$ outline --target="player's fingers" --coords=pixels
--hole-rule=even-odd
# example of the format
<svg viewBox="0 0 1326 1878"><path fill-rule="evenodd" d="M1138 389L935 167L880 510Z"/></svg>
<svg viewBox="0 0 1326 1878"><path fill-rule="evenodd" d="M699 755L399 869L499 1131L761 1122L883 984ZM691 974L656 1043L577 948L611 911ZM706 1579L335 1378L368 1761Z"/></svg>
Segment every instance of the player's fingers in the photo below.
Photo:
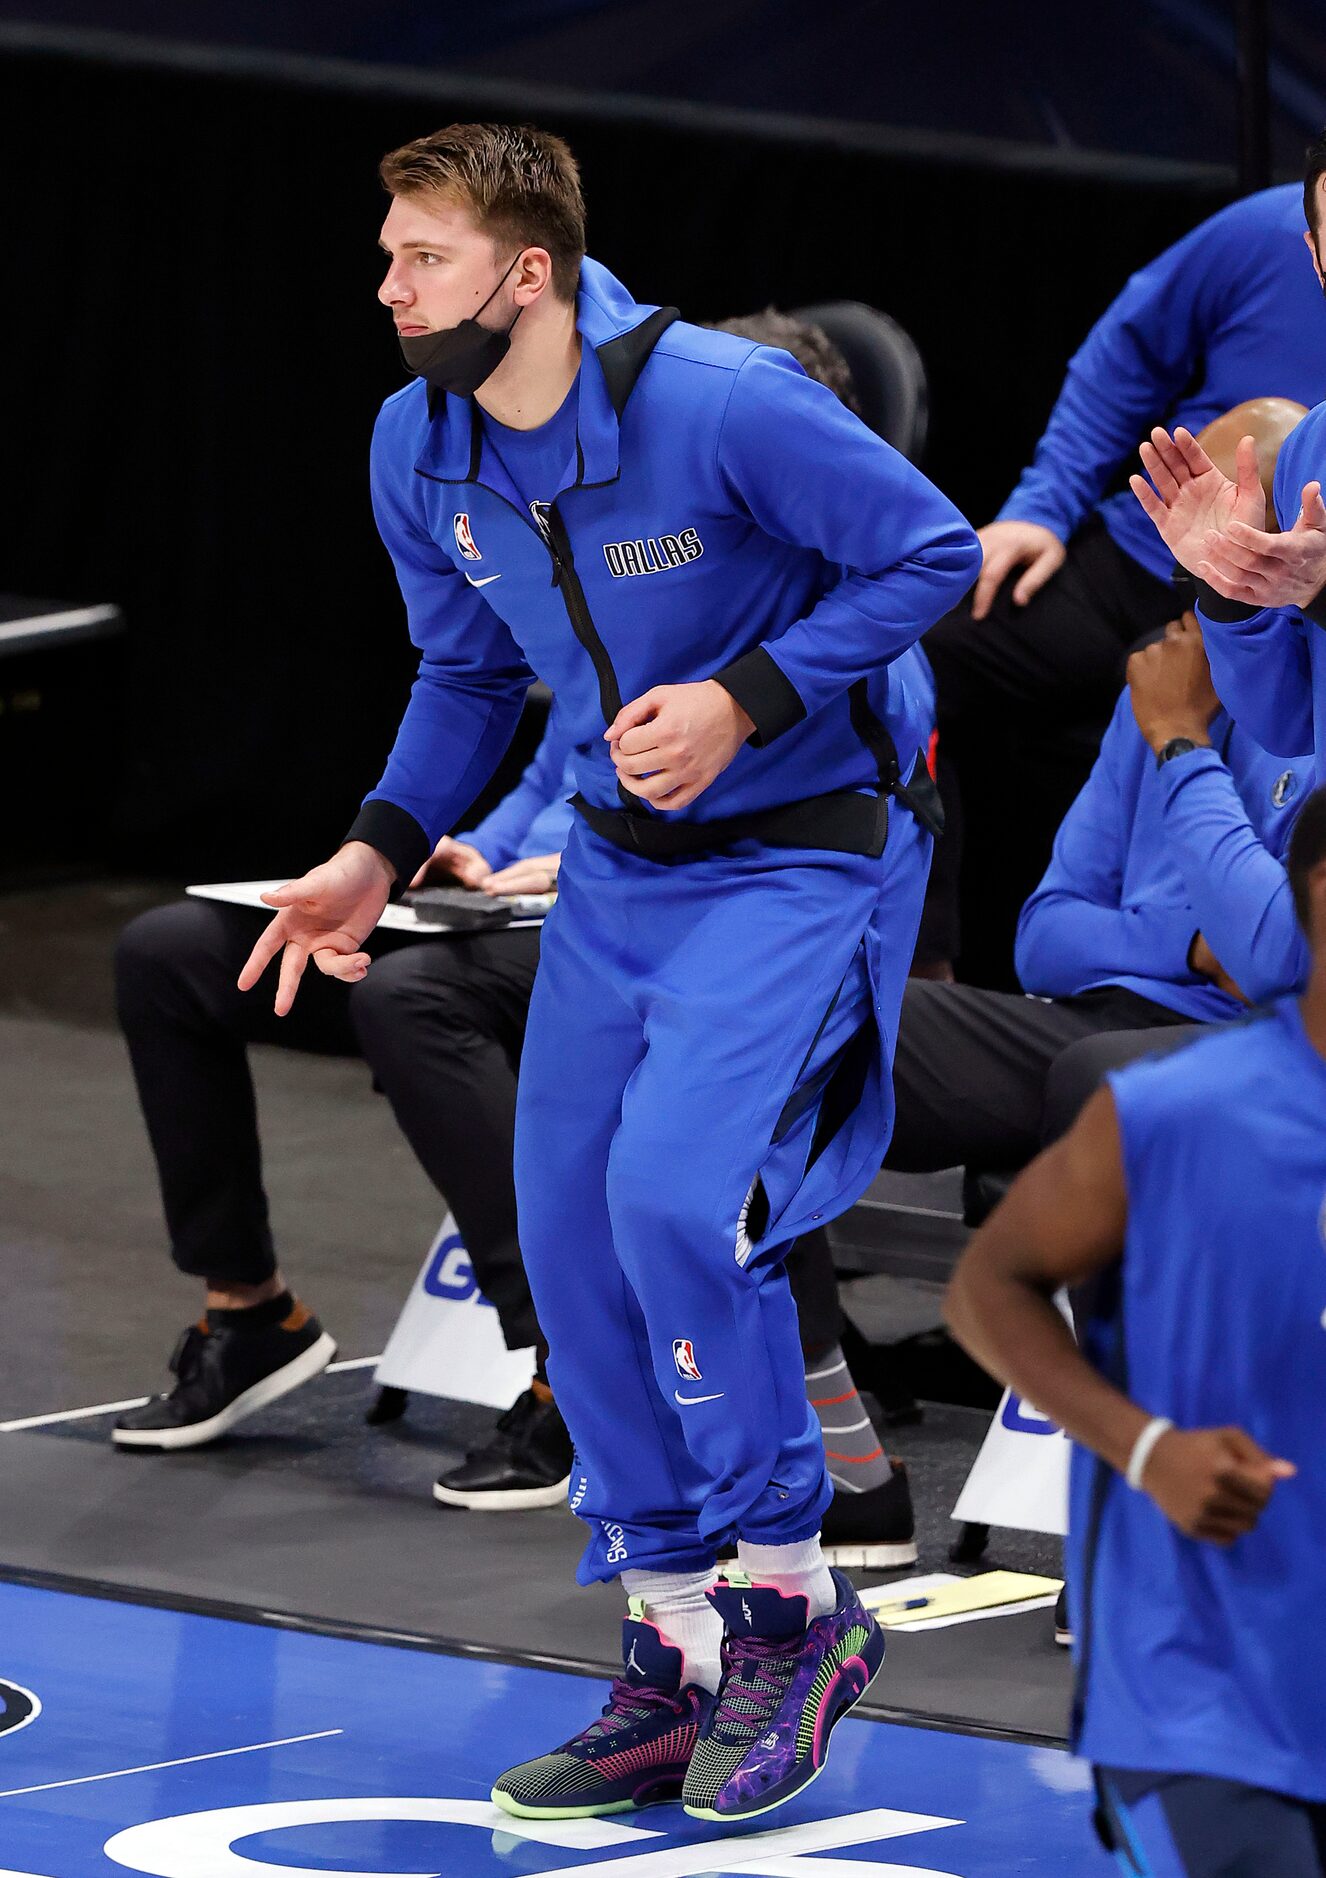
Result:
<svg viewBox="0 0 1326 1878"><path fill-rule="evenodd" d="M1139 449L1139 455L1145 470L1162 502L1167 506L1178 497L1180 486L1170 463L1155 444L1143 441ZM1154 438L1158 433L1152 432Z"/></svg>
<svg viewBox="0 0 1326 1878"><path fill-rule="evenodd" d="M987 551L975 588L971 608L972 619L979 620L985 618L998 591L1007 575L1017 563L1017 557L1005 547Z"/></svg>
<svg viewBox="0 0 1326 1878"><path fill-rule="evenodd" d="M1249 605L1260 605L1260 596L1249 583L1247 576L1240 571L1227 571L1222 564L1218 564L1209 558L1198 562L1192 570L1197 578L1213 588L1225 598Z"/></svg>
<svg viewBox="0 0 1326 1878"><path fill-rule="evenodd" d="M251 990L257 983L271 961L281 949L285 942L285 924L279 915L267 923L254 946L238 977L237 984L241 991Z"/></svg>
<svg viewBox="0 0 1326 1878"><path fill-rule="evenodd" d="M1040 553L1027 569L1013 590L1012 598L1015 605L1024 607L1056 572L1061 562L1061 557L1051 548Z"/></svg>
<svg viewBox="0 0 1326 1878"><path fill-rule="evenodd" d="M1217 537L1244 552L1252 552L1263 558L1281 561L1291 559L1295 551L1288 535L1268 533L1237 520L1230 520Z"/></svg>
<svg viewBox="0 0 1326 1878"><path fill-rule="evenodd" d="M1130 489L1151 520L1158 524L1164 521L1168 511L1150 483L1144 476L1134 473L1128 478Z"/></svg>
<svg viewBox="0 0 1326 1878"><path fill-rule="evenodd" d="M632 756L637 756L656 749L658 745L658 728L656 719L626 731L616 741L615 747L617 751Z"/></svg>
<svg viewBox="0 0 1326 1878"><path fill-rule="evenodd" d="M621 755L620 750L613 758L615 768L619 776L627 779L634 778L643 778L667 767L656 751L634 757Z"/></svg>
<svg viewBox="0 0 1326 1878"><path fill-rule="evenodd" d="M331 948L323 947L313 951L312 957L317 969L324 975L355 983L366 975L371 960L367 953L359 952L347 954L338 952Z"/></svg>
<svg viewBox="0 0 1326 1878"><path fill-rule="evenodd" d="M1268 1500L1274 1483L1268 1474L1248 1468L1231 1465L1220 1470L1215 1477L1219 1495L1213 1510L1227 1514L1246 1508L1260 1510Z"/></svg>
<svg viewBox="0 0 1326 1878"><path fill-rule="evenodd" d="M1205 450L1185 427L1177 425L1172 440L1172 449L1183 469L1176 468L1172 455L1169 460L1170 466L1182 481L1186 470L1188 476L1195 478L1210 472L1215 466ZM1156 434L1154 430L1152 436L1154 441Z"/></svg>
<svg viewBox="0 0 1326 1878"><path fill-rule="evenodd" d="M315 894L323 883L313 874L309 874L286 883L281 887L263 892L260 897L268 905L279 908L290 907Z"/></svg>
<svg viewBox="0 0 1326 1878"><path fill-rule="evenodd" d="M277 1016L286 1016L292 1007L307 961L307 951L300 942L292 940L286 943L282 956L278 986L274 1007Z"/></svg>
<svg viewBox="0 0 1326 1878"><path fill-rule="evenodd" d="M1321 484L1315 480L1305 485L1302 492L1299 521L1302 525L1315 530L1326 530L1326 505L1323 501Z"/></svg>
<svg viewBox="0 0 1326 1878"><path fill-rule="evenodd" d="M616 743L627 730L646 722L655 715L662 701L658 692L652 689L638 698L623 705L612 723L603 733L605 740Z"/></svg>
<svg viewBox="0 0 1326 1878"><path fill-rule="evenodd" d="M1204 544L1208 554L1234 567L1257 573L1265 572L1267 560L1284 558L1283 550L1277 555L1247 542L1242 536L1234 537L1232 527L1228 534L1212 531L1207 534ZM1257 539L1257 531L1245 530L1245 534Z"/></svg>

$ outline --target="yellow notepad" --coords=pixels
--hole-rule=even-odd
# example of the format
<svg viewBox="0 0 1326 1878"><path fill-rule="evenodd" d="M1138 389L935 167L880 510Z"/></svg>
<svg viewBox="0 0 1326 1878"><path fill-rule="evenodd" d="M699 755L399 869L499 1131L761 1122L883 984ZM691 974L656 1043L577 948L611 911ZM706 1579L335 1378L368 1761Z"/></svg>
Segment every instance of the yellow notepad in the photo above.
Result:
<svg viewBox="0 0 1326 1878"><path fill-rule="evenodd" d="M1063 1585L1059 1579L995 1569L936 1588L919 1608L906 1609L891 1586L872 1587L861 1594L862 1600L882 1624L890 1628L903 1628L943 1617L953 1617L1006 1605L1020 1604L1047 1597L1057 1597Z"/></svg>

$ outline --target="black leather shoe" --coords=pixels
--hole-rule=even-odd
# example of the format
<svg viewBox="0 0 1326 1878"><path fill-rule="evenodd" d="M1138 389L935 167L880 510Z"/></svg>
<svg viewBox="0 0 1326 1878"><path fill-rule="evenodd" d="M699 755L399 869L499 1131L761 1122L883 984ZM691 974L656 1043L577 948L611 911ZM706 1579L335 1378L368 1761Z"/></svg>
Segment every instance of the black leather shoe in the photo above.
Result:
<svg viewBox="0 0 1326 1878"><path fill-rule="evenodd" d="M565 1502L572 1462L572 1443L559 1410L553 1401L543 1402L532 1389L525 1391L498 1421L493 1438L484 1447L470 1451L464 1463L442 1475L433 1486L434 1497L443 1504L475 1510L506 1511L554 1506Z"/></svg>
<svg viewBox="0 0 1326 1878"><path fill-rule="evenodd" d="M905 1464L890 1458L891 1478L872 1489L853 1494L838 1487L822 1521L821 1545L826 1561L837 1566L885 1570L916 1563L917 1557L913 1509Z"/></svg>
<svg viewBox="0 0 1326 1878"><path fill-rule="evenodd" d="M297 1305L286 1322L257 1329L192 1325L181 1336L168 1366L177 1379L174 1389L119 1417L111 1435L116 1446L155 1450L178 1450L201 1446L221 1436L239 1422L322 1372L336 1355L336 1345L316 1318Z"/></svg>

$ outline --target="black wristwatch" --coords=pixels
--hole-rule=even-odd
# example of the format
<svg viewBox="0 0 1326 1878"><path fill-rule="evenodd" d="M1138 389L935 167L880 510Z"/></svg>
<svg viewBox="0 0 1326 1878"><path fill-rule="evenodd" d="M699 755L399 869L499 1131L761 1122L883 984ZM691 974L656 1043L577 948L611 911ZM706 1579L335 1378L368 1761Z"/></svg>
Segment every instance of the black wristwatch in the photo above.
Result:
<svg viewBox="0 0 1326 1878"><path fill-rule="evenodd" d="M1192 751L1198 747L1195 741L1182 735L1168 740L1155 755L1157 770L1176 757Z"/></svg>

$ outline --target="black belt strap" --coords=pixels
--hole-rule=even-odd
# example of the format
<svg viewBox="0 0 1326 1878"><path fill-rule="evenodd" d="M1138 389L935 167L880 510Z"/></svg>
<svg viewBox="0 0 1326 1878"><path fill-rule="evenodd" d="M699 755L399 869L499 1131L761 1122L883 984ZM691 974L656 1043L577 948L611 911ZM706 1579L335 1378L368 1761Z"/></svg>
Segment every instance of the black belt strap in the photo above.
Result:
<svg viewBox="0 0 1326 1878"><path fill-rule="evenodd" d="M773 847L813 848L878 857L884 852L888 823L887 797L848 791L835 791L775 808L704 822L674 821L591 805L578 793L570 802L594 832L619 848L659 861L674 860L724 847L742 840L756 840ZM942 829L942 811L923 759L919 757L907 782L895 782L892 791L933 834Z"/></svg>

